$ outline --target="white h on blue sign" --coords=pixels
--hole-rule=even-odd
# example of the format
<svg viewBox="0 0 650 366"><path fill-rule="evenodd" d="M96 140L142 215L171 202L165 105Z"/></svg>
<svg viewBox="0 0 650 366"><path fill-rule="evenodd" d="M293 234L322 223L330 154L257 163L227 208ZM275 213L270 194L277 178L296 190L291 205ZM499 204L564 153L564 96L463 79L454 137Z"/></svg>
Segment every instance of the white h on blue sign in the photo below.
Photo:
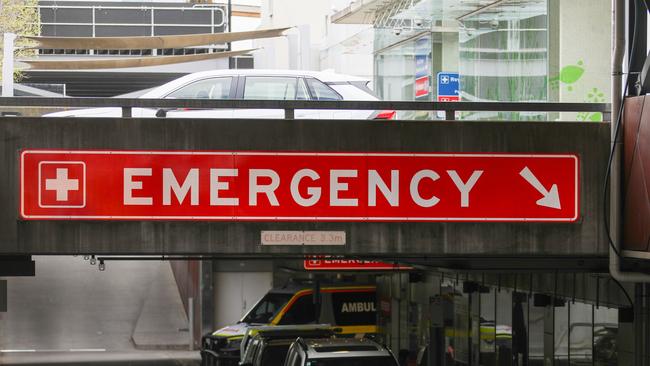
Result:
<svg viewBox="0 0 650 366"><path fill-rule="evenodd" d="M437 73L437 91L438 97L453 97L460 98L460 90L459 73L442 72Z"/></svg>

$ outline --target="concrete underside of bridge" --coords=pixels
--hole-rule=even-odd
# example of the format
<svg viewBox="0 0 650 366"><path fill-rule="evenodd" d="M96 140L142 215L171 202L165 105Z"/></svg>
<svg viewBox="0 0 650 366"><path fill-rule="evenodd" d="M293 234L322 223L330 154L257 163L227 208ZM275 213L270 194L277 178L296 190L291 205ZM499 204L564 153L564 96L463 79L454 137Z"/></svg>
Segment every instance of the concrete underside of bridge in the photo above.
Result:
<svg viewBox="0 0 650 366"><path fill-rule="evenodd" d="M609 123L509 122L354 121L332 120L232 120L36 118L0 118L0 170L6 173L0 179L0 254L148 254L273 255L332 254L401 257L496 255L501 256L606 256L607 242L603 224L602 186L607 164L609 144ZM19 219L19 156L22 149L184 150L354 152L551 153L576 154L580 160L580 219L573 223L439 223L295 222L194 222L160 221L26 221ZM346 231L346 246L261 246L261 230L323 230Z"/></svg>

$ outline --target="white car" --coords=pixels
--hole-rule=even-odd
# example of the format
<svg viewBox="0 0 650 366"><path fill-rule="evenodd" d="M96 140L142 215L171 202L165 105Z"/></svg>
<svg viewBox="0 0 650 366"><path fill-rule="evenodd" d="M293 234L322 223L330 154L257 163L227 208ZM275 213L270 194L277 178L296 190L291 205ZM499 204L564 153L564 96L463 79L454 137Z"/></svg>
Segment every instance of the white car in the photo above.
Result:
<svg viewBox="0 0 650 366"><path fill-rule="evenodd" d="M162 98L192 99L289 100L319 100L324 101L351 100L374 101L378 100L367 86L368 81L358 77L324 72L279 70L234 69L236 70L217 70L192 73L147 91L137 98L157 99ZM164 116L172 118L283 118L285 112L281 109L165 109L133 108L132 117L147 117ZM295 118L300 119L394 119L396 111L333 110L295 110ZM119 107L107 107L66 111L47 114L48 117L120 117L122 112Z"/></svg>

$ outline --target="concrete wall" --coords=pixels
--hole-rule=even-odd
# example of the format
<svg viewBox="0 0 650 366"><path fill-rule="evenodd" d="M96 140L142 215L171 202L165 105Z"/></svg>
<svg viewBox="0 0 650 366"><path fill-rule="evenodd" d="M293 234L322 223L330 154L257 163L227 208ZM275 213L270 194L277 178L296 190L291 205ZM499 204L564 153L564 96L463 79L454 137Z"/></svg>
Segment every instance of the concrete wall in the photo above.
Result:
<svg viewBox="0 0 650 366"><path fill-rule="evenodd" d="M125 253L159 254L188 253L219 254L303 254L307 253L368 254L397 256L512 255L606 255L607 247L603 226L601 189L608 155L609 125L597 123L425 122L330 121L237 120L237 124L227 120L127 119L105 119L3 118L0 122L0 171L4 173L0 178L0 253ZM18 172L19 150L26 148L204 150L263 150L422 152L494 152L577 153L581 159L581 219L576 223L393 223L199 222L144 222L22 221L18 219ZM345 230L348 245L340 247L261 247L260 230Z"/></svg>

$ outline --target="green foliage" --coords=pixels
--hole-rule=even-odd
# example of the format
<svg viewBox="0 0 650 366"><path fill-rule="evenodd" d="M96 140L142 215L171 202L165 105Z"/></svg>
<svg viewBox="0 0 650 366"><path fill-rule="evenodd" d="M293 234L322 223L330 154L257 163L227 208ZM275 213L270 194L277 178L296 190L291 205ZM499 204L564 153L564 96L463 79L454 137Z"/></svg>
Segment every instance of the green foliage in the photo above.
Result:
<svg viewBox="0 0 650 366"><path fill-rule="evenodd" d="M2 33L10 32L19 35L15 42L15 58L18 59L35 55L37 51L34 49L27 48L34 44L27 39L19 36L36 36L40 34L40 18L37 6L39 0L0 0L0 38L0 46L3 41ZM20 80L22 75L18 69L14 74L15 80ZM0 60L0 67L2 64L2 60Z"/></svg>

